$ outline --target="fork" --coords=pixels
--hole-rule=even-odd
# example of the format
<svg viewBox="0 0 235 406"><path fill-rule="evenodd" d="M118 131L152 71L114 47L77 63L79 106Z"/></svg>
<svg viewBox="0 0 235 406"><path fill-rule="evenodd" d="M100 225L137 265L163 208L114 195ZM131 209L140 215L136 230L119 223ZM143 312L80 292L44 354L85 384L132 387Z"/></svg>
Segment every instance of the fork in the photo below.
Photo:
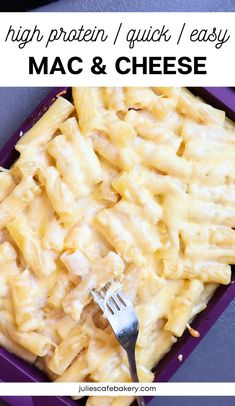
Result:
<svg viewBox="0 0 235 406"><path fill-rule="evenodd" d="M124 348L127 354L130 370L131 377L133 382L139 382L136 365L135 352L136 343L139 331L139 325L136 313L132 304L123 294L119 288L106 300L106 294L111 285L109 281L104 287L99 290L91 290L91 293L95 301L106 316L120 345ZM145 402L143 396L138 396L137 399L138 406L145 406Z"/></svg>

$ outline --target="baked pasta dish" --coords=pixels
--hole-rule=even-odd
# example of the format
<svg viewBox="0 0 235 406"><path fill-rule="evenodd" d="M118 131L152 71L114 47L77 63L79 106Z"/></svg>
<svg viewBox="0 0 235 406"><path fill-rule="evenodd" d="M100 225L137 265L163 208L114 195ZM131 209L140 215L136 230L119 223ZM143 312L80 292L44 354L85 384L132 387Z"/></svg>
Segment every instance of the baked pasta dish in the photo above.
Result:
<svg viewBox="0 0 235 406"><path fill-rule="evenodd" d="M225 113L212 107L182 88L73 88L71 102L60 96L28 132L22 135L15 147L20 155L10 169L0 168L0 345L44 371L50 379L59 382L127 382L131 380L126 354L117 341L106 319L92 299L90 289L99 289L112 280L119 282L126 297L132 301L138 316L140 329L136 350L138 373L141 381L153 381L152 369L182 334L196 314L202 311L218 285L230 283L231 271L230 264L235 263L235 189L235 128L225 117ZM128 397L89 397L86 406L128 406L134 400Z"/></svg>

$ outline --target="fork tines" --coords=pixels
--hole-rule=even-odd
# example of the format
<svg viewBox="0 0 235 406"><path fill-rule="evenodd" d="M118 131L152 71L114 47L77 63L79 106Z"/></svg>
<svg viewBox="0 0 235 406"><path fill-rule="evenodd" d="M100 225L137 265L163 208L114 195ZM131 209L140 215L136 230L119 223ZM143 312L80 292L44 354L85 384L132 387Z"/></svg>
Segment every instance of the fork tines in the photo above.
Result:
<svg viewBox="0 0 235 406"><path fill-rule="evenodd" d="M100 307L103 312L105 312L108 310L111 314L115 315L116 313L121 311L130 306L131 304L124 296L120 289L114 290L113 292L111 291L112 283L108 282L105 286L98 290L93 289L91 292L93 297L95 301ZM110 296L109 293L109 289L110 291Z"/></svg>

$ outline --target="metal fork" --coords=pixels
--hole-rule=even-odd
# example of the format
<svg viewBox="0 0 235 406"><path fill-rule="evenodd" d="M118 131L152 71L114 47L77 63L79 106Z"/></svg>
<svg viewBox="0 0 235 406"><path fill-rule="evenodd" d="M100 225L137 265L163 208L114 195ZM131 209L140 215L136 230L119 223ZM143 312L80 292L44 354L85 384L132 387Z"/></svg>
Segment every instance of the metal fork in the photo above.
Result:
<svg viewBox="0 0 235 406"><path fill-rule="evenodd" d="M129 363L131 377L133 382L139 382L136 365L135 352L136 343L139 331L139 325L137 316L132 304L123 294L120 289L116 291L109 297L107 301L105 299L106 294L112 283L107 283L101 290L92 290L91 292L94 299L106 316L120 345L124 348L127 354ZM145 402L143 396L137 397L137 402L139 406L145 406Z"/></svg>

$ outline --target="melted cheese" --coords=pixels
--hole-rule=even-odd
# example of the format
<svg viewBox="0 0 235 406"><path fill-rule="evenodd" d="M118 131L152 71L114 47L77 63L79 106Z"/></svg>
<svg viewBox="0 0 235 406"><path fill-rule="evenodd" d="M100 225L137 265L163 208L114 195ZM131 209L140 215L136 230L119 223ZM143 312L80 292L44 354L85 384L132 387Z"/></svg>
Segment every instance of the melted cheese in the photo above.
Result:
<svg viewBox="0 0 235 406"><path fill-rule="evenodd" d="M229 284L231 276L230 264L235 262L235 234L234 230L235 206L234 182L235 178L234 150L235 138L234 125L225 120L225 114L204 103L181 88L74 88L73 93L76 116L68 117L74 110L73 104L60 97L30 131L23 136L16 146L21 155L10 170L0 170L0 344L30 362L34 362L57 382L86 380L101 381L131 381L126 354L117 341L108 323L92 300L91 289L100 289L108 282L118 280L125 295L133 304L138 315L140 328L136 351L138 373L142 382L154 379L151 370L182 334L196 314L204 309L218 284ZM87 405L127 406L133 401L127 398L89 398ZM114 283L107 295L117 288Z"/></svg>

